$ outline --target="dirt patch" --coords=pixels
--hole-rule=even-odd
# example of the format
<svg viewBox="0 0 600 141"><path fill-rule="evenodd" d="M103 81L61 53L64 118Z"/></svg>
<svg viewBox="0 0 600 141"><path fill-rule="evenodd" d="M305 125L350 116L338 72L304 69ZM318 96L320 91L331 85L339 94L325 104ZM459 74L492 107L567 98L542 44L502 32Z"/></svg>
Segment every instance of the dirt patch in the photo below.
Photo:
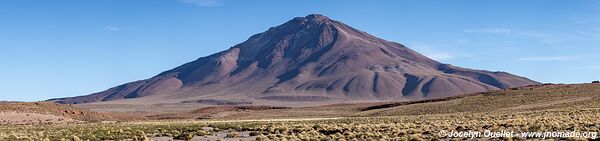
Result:
<svg viewBox="0 0 600 141"><path fill-rule="evenodd" d="M149 115L145 116L146 119L156 119L160 120L173 119L211 119L217 117L221 117L226 116L232 114L244 113L248 113L260 111L276 110L285 109L293 109L289 107L265 106L213 106L211 107L206 107L197 109L187 112L168 113Z"/></svg>
<svg viewBox="0 0 600 141"><path fill-rule="evenodd" d="M332 98L321 96L268 96L259 98L257 99L261 99L267 100L282 101L287 101L291 102L298 101L327 101L331 99Z"/></svg>
<svg viewBox="0 0 600 141"><path fill-rule="evenodd" d="M193 111L190 113L210 113L221 112L230 111L249 110L262 110L281 109L292 109L289 107L284 107L266 106L221 106L219 107L211 107L201 108Z"/></svg>
<svg viewBox="0 0 600 141"><path fill-rule="evenodd" d="M249 134L250 132L249 131L239 132L239 136L235 137L227 137L228 133L229 135L231 133L228 131L222 131L206 136L197 136L193 137L190 141L216 141L220 140L227 141L252 141L256 140L256 137L254 136L250 136ZM178 140L174 139L171 137L150 137L149 139L153 141L184 141L182 140Z"/></svg>
<svg viewBox="0 0 600 141"><path fill-rule="evenodd" d="M226 100L208 99L199 99L201 100L185 101L181 102L184 103L195 103L211 105L246 105L253 104L253 102L242 100Z"/></svg>

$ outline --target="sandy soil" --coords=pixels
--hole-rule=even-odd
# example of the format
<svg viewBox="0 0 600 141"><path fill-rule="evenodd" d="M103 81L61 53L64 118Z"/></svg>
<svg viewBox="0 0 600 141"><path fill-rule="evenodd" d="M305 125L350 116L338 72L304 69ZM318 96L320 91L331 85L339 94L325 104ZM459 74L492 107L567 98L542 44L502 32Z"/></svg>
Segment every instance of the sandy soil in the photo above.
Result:
<svg viewBox="0 0 600 141"><path fill-rule="evenodd" d="M196 136L192 138L192 141L215 141L219 140L230 141L252 141L256 140L256 136L250 136L250 132L249 131L239 132L240 137L233 137L235 138L227 137L227 134L231 133L228 131L220 131L207 136ZM174 139L170 137L151 137L150 140L155 141L173 141ZM213 130L213 128L211 127L204 127L203 129L207 131Z"/></svg>
<svg viewBox="0 0 600 141"><path fill-rule="evenodd" d="M241 133L241 137L231 138L227 138L226 135L230 132L224 131L220 131L222 132L219 132L209 136L196 136L190 141L215 141L219 140L228 141L252 141L256 140L256 137L249 136L249 133L251 132L239 132ZM174 140L173 138L169 137L153 137L148 139L155 141L180 141L178 140Z"/></svg>

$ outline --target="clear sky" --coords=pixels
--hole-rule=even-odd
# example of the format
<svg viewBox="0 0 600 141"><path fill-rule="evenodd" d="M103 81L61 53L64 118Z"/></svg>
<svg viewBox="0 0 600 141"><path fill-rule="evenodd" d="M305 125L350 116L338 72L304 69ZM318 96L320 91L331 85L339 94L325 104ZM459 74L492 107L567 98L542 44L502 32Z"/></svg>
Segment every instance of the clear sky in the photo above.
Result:
<svg viewBox="0 0 600 141"><path fill-rule="evenodd" d="M471 68L510 72L542 82L563 83L582 83L600 79L600 1L574 0L570 1L556 0L454 0L450 1L398 0L378 0L374 1L358 0L1 0L0 8L0 100L11 100L30 101L61 97L83 95L101 91L123 83L147 78L190 61L224 50L245 40L252 35L283 23L293 18L314 13L322 14L384 39L401 43L425 55L445 63Z"/></svg>

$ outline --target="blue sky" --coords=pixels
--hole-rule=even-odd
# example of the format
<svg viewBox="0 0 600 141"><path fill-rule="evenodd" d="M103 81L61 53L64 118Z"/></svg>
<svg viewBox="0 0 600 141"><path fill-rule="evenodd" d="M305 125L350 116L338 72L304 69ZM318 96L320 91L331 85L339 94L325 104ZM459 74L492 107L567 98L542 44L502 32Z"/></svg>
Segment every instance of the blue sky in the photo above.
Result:
<svg viewBox="0 0 600 141"><path fill-rule="evenodd" d="M366 1L361 0L212 0L40 0L2 0L0 4L0 100L36 101L51 98L82 95L100 91L127 82L148 78L179 65L228 48L245 40L250 36L297 17L315 13L320 13L387 40L398 42L442 62L465 67L498 71L506 71L542 82L563 83L582 83L600 79L600 2L589 0L560 1L556 0L491 0L481 1L469 0L435 1L414 0L409 1L389 0Z"/></svg>

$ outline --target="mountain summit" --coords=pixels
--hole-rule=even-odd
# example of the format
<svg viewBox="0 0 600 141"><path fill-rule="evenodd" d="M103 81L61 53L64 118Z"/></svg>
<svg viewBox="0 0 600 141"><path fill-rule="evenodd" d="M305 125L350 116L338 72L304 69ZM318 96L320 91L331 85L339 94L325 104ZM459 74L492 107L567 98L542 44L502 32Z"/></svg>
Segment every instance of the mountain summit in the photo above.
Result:
<svg viewBox="0 0 600 141"><path fill-rule="evenodd" d="M283 24L252 36L246 41L221 52L198 59L162 73L149 79L132 82L90 95L68 98L52 99L60 103L84 103L115 100L148 104L201 102L216 103L258 103L262 104L277 103L329 103L360 101L411 100L442 97L514 87L538 84L540 83L507 73L468 69L441 63L426 57L398 43L383 40L322 15L313 14L305 17L297 17Z"/></svg>

